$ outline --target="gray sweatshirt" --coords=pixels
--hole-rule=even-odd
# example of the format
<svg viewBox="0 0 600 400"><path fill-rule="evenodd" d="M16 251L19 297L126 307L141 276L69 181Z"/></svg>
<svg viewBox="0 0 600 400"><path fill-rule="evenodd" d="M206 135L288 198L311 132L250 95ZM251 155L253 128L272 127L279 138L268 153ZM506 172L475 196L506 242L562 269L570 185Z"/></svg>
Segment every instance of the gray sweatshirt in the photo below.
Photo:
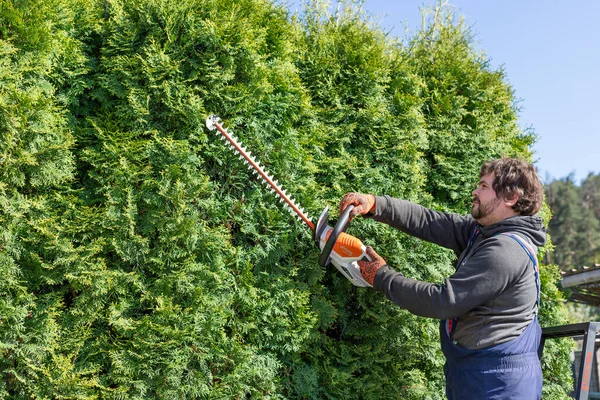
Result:
<svg viewBox="0 0 600 400"><path fill-rule="evenodd" d="M374 289L383 292L394 303L416 315L441 319L459 318L452 338L461 346L471 349L480 349L496 345L518 337L532 320L537 312L537 291L533 264L527 253L516 240L506 235L497 235L503 232L516 234L527 241L535 251L546 243L546 233L540 216L515 216L485 227L479 226L473 217L437 212L407 201L392 198L388 196L377 196L375 213L367 216L396 228L413 236L453 250L458 256L455 272L441 284L428 283L408 278L386 266L379 269L374 279ZM468 238L476 227L480 232L467 249Z"/></svg>

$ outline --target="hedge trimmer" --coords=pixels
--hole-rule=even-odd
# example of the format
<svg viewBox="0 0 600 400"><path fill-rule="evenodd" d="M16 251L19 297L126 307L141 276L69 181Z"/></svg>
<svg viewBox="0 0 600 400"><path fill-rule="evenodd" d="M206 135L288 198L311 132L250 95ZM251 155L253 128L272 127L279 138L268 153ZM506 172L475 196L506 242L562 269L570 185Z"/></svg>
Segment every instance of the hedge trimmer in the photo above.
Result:
<svg viewBox="0 0 600 400"><path fill-rule="evenodd" d="M333 228L327 224L328 214L328 205L322 212L315 225L304 210L296 204L295 200L289 197L277 181L270 176L265 170L240 143L235 136L222 127L218 116L212 115L206 119L206 127L212 131L216 130L220 138L226 141L230 148L236 152L239 156L260 179L267 184L272 193L274 193L297 218L313 230L313 239L321 252L319 256L319 264L324 267L331 263L353 284L360 287L372 286L362 278L357 261L363 260L371 261L367 254L365 245L357 238L345 233L349 220L350 211L354 208L351 204L342 213L337 223Z"/></svg>

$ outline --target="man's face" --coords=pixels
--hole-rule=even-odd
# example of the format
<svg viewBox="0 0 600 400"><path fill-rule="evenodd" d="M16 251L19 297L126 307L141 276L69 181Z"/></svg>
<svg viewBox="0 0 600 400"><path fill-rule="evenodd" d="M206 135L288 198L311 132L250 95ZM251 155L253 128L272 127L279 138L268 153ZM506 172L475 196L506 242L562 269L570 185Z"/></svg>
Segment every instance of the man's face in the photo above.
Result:
<svg viewBox="0 0 600 400"><path fill-rule="evenodd" d="M486 222L501 203L501 200L497 196L492 186L494 178L493 172L481 177L477 188L472 192L473 200L473 204L471 214L481 225L486 225Z"/></svg>

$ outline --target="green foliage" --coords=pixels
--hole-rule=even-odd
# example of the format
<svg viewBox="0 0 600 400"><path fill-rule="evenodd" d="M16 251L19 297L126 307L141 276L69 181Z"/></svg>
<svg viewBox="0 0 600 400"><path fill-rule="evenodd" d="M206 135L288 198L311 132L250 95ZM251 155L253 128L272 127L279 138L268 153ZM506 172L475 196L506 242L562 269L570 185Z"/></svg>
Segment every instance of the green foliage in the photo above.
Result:
<svg viewBox="0 0 600 400"><path fill-rule="evenodd" d="M543 399L564 399L574 386L570 363L566 362L565 355L570 354L574 348L574 341L570 338L546 340L541 361L544 374ZM542 326L557 326L570 323L562 294L556 286L556 282L560 280L560 271L556 265L542 265L540 269L540 277L542 294L539 321Z"/></svg>
<svg viewBox="0 0 600 400"><path fill-rule="evenodd" d="M548 254L547 261L558 264L562 270L567 270L584 266L589 266L600 263L600 235L599 200L600 196L599 175L590 174L587 178L583 180L580 186L576 186L572 176L550 182L546 188L546 199L552 211L553 216L548 226L554 245L553 251Z"/></svg>
<svg viewBox="0 0 600 400"><path fill-rule="evenodd" d="M584 207L592 211L596 219L600 220L600 174L595 174L591 173L581 182L581 191L580 196Z"/></svg>
<svg viewBox="0 0 600 400"><path fill-rule="evenodd" d="M300 16L266 0L142 0L38 0L25 2L0 1L0 273L0 398L370 398L441 399L444 387L436 321L415 317L371 291L354 288L332 268L320 269L309 231L292 219L228 149L203 127L206 116L216 112L313 217L327 204L334 209L346 191L373 192L407 198L443 210L464 213L481 161L500 155L528 156L533 134L518 129L512 92L501 71L493 71L471 47L469 32L443 8L406 46L387 36L351 2L329 16L326 3L310 2ZM369 221L354 221L349 231L378 249L394 267L415 278L440 283L452 270L454 254ZM568 345L549 345L544 366L548 399L568 393ZM555 287L556 273L549 267L543 271L543 324L561 324L562 300Z"/></svg>
<svg viewBox="0 0 600 400"><path fill-rule="evenodd" d="M483 161L501 156L530 155L528 146L533 143L534 136L521 131L517 124L517 116L512 89L506 84L503 70L491 70L484 55L477 54L473 48L471 33L464 26L462 20L455 21L453 14L437 7L430 12L428 23L413 39L410 46L410 63L416 73L424 82L422 111L425 122L428 145L422 157L427 161L428 177L426 190L436 198L454 206L464 206L469 197L473 176L477 174Z"/></svg>

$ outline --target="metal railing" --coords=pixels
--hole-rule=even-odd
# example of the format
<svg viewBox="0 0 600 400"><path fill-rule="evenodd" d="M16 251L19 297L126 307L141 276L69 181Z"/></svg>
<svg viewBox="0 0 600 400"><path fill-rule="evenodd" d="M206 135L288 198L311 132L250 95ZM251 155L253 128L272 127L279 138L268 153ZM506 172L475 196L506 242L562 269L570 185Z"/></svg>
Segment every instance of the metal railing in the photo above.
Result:
<svg viewBox="0 0 600 400"><path fill-rule="evenodd" d="M575 383L574 394L576 400L600 399L600 392L590 392L590 386L592 374L596 344L596 337L600 327L600 322L588 322L582 323L543 328L541 341L539 351L540 359L544 348L545 340L549 339L567 337L583 337L583 343L581 353L581 362L579 368L579 373L577 381Z"/></svg>

